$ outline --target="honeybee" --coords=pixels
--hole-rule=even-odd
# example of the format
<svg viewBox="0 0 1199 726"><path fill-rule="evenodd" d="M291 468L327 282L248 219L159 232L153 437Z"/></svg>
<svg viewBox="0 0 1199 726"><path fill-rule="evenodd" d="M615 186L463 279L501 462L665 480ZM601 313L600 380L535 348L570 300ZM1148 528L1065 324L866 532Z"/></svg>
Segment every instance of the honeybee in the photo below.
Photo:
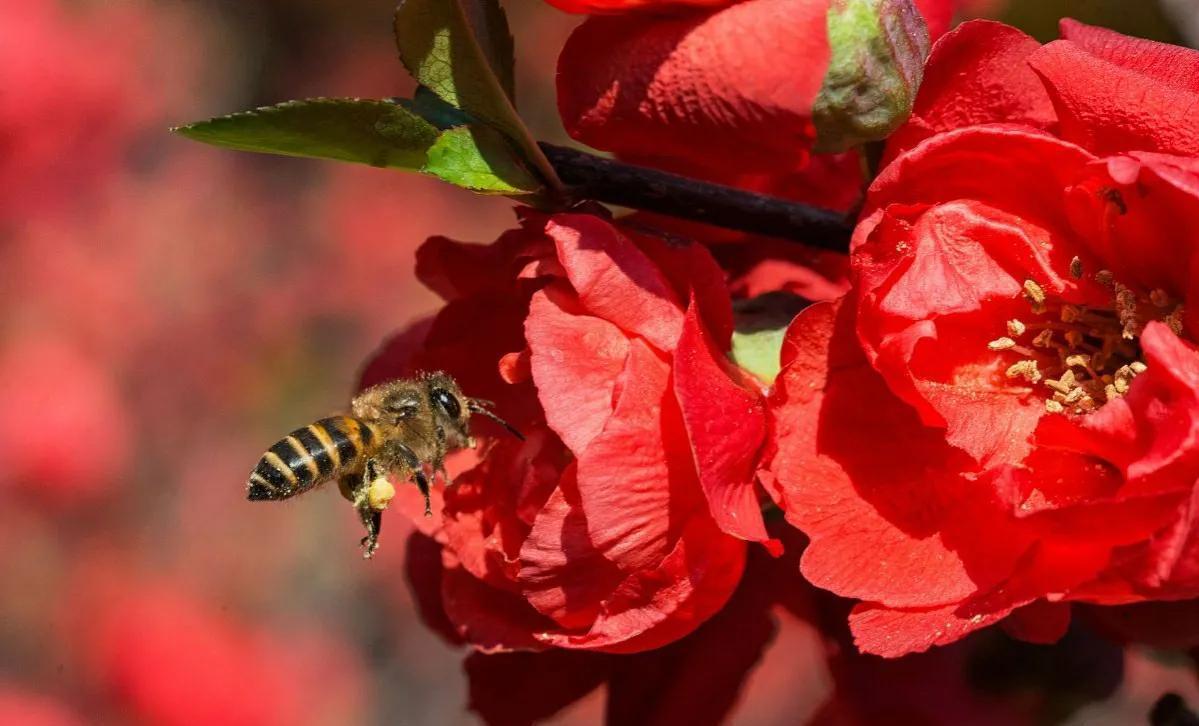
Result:
<svg viewBox="0 0 1199 726"><path fill-rule="evenodd" d="M523 441L521 433L490 410L490 402L464 396L454 379L440 371L382 383L365 390L352 400L350 415L328 417L296 430L269 448L248 478L247 497L253 501L272 501L292 498L337 477L340 490L357 512L367 533L361 542L365 558L371 558L378 546L382 515L396 491L388 478L389 472L414 483L425 497L425 516L431 516L429 477L445 473L444 460L449 452L476 445L468 426L473 413L492 419Z"/></svg>

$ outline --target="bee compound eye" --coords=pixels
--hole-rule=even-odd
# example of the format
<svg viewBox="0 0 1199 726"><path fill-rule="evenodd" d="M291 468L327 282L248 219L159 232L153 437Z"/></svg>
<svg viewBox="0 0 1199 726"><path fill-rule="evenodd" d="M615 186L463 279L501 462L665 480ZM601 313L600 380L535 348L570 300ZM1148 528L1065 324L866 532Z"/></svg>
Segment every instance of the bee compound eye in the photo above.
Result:
<svg viewBox="0 0 1199 726"><path fill-rule="evenodd" d="M448 391L439 388L432 391L432 397L438 407L442 409L451 419L457 419L461 414L461 405L456 397Z"/></svg>

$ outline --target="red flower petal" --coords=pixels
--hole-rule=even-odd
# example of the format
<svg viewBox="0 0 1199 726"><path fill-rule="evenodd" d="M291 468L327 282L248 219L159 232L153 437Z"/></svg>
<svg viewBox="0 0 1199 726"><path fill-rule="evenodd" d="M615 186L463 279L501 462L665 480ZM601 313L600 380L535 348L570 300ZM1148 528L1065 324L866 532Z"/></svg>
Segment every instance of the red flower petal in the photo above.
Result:
<svg viewBox="0 0 1199 726"><path fill-rule="evenodd" d="M821 303L808 308L794 322L786 335L793 358L777 380L769 403L777 452L769 465L781 487L787 519L812 538L802 560L802 572L814 584L844 596L869 598L896 606L936 606L957 601L988 588L1011 574L1018 558L1031 544L1003 523L1001 502L987 500L985 484L958 479L958 472L971 469L965 456L946 446L942 434L921 424L915 412L893 396L866 362L852 332L852 305Z"/></svg>
<svg viewBox="0 0 1199 726"><path fill-rule="evenodd" d="M1192 49L1129 36L1105 28L1088 25L1066 17L1059 25L1062 38L1078 46L1096 57L1137 72L1172 88L1199 93L1199 53Z"/></svg>
<svg viewBox="0 0 1199 726"><path fill-rule="evenodd" d="M732 592L744 562L744 544L721 533L710 519L697 482L678 411L673 408L668 386L669 367L641 339L632 339L625 386L615 410L604 429L579 456L577 472L578 496L576 504L567 480L540 515L521 554L521 580L530 584L529 599L560 622L578 625L586 619L595 618L587 632L575 634L548 632L540 636L546 644L624 652L656 647L690 632L720 607Z"/></svg>
<svg viewBox="0 0 1199 726"><path fill-rule="evenodd" d="M690 517L674 546L655 568L633 571L603 604L600 614L588 632L580 635L545 633L541 639L545 642L560 647L588 648L616 653L634 653L661 647L684 637L722 609L737 586L744 568L746 549L743 543L721 533L705 513Z"/></svg>
<svg viewBox="0 0 1199 726"><path fill-rule="evenodd" d="M1044 80L1054 102L1060 122L1059 134L1101 155L1137 150L1194 155L1199 153L1199 90L1194 69L1199 66L1199 53L1191 49L1129 38L1068 22L1062 26L1068 40L1051 42L1031 57L1030 62Z"/></svg>
<svg viewBox="0 0 1199 726"><path fill-rule="evenodd" d="M1056 418L1046 421L1044 428L1037 433L1042 445L1068 449L1098 457L1116 465L1130 485L1124 492L1125 496L1173 491L1191 491L1199 474L1199 351L1179 339L1164 324L1153 322L1147 326L1140 339L1148 370L1134 381L1127 395L1109 402L1092 415L1076 419Z"/></svg>
<svg viewBox="0 0 1199 726"><path fill-rule="evenodd" d="M442 600L446 615L454 625L459 635L477 649L486 652L517 650L538 650L544 647L532 634L555 628L555 623L534 610L519 594L492 587L452 563L447 563L442 582Z"/></svg>
<svg viewBox="0 0 1199 726"><path fill-rule="evenodd" d="M1005 631L1011 636L1029 643L1044 644L1054 644L1065 635L1071 622L1071 606L1067 603L1052 603L1040 600L1015 610L1002 624Z"/></svg>
<svg viewBox="0 0 1199 726"><path fill-rule="evenodd" d="M973 21L962 24L935 43L926 65L924 76L913 110L911 121L890 139L888 153L890 157L910 148L930 135L966 126L990 123L1016 123L1044 129L1050 128L1057 119L1051 102L1040 79L1026 61L1041 45L1034 39L1013 27L990 21Z"/></svg>
<svg viewBox="0 0 1199 726"><path fill-rule="evenodd" d="M573 137L593 147L642 158L694 158L699 148L706 166L734 168L746 171L789 171L804 163L814 137L810 110L823 81L829 54L826 30L827 0L748 0L714 12L697 12L678 17L592 17L574 31L560 55L558 70L558 103L564 125Z"/></svg>
<svg viewBox="0 0 1199 726"><path fill-rule="evenodd" d="M732 306L725 273L717 263L709 249L698 242L646 233L640 233L635 238L639 246L656 264L669 281L680 300L692 300L697 305L703 322L716 344L724 348L728 347L734 327Z"/></svg>
<svg viewBox="0 0 1199 726"><path fill-rule="evenodd" d="M765 422L764 403L758 394L735 383L728 375L698 318L696 306L692 305L688 311L674 359L674 388L685 422L697 471L713 518L723 531L746 540L764 542L768 540L754 481L759 452L765 439Z"/></svg>
<svg viewBox="0 0 1199 726"><path fill-rule="evenodd" d="M1196 253L1199 248L1192 240L1199 239L1199 159L1142 152L1135 152L1092 163L1067 200L1069 213L1079 237L1105 268L1118 272L1118 282L1147 291L1160 287L1174 298L1187 300L1199 290L1199 278L1192 271L1197 262ZM1192 332L1199 332L1194 315L1187 315L1184 320Z"/></svg>
<svg viewBox="0 0 1199 726"><path fill-rule="evenodd" d="M892 658L925 651L934 646L949 644L972 632L1000 621L1011 612L1011 608L981 613L953 604L927 609L892 609L872 603L863 603L854 607L849 620L855 643L862 652Z"/></svg>
<svg viewBox="0 0 1199 726"><path fill-rule="evenodd" d="M849 261L846 255L807 247L799 244L766 238L752 238L740 243L725 244L713 249L724 268L730 271L729 290L735 297L750 299L769 292L785 291L809 301L833 300L849 291Z"/></svg>
<svg viewBox="0 0 1199 726"><path fill-rule="evenodd" d="M521 568L518 576L525 598L540 612L552 618L563 628L585 629L595 620L605 597L615 589L623 577L616 564L606 559L591 541L586 518L580 505L576 469L572 464L563 474L558 488L538 514L520 553Z"/></svg>
<svg viewBox="0 0 1199 726"><path fill-rule="evenodd" d="M1045 409L1002 376L1013 356L988 350L987 342L1004 335L1006 322L1029 312L1021 293L1024 280L1033 279L1052 294L1078 297L1103 293L1094 285L1083 286L1061 278L1075 249L1057 239L1072 241L1059 214L1042 211L1062 202L1072 174L1081 176L1089 157L1083 151L1038 133L1006 128L978 127L937 136L888 166L872 188L872 205L885 207L861 223L855 233L853 261L861 295L859 333L873 363L899 396L917 408L928 425L944 425L949 440L984 465L1018 461L1030 450L1029 437ZM987 176L965 173L966 169L989 168ZM992 173L1006 180L1001 186L991 182Z"/></svg>
<svg viewBox="0 0 1199 726"><path fill-rule="evenodd" d="M617 326L601 318L584 313L569 293L558 284L534 294L530 302L529 315L525 323L525 334L530 348L530 367L547 422L577 456L585 451L589 443L600 433L612 414L618 385L624 372L629 351L629 341Z"/></svg>
<svg viewBox="0 0 1199 726"><path fill-rule="evenodd" d="M559 258L584 310L619 326L627 332L642 336L663 351L673 350L682 323L683 305L668 280L650 258L612 224L596 216L583 214L559 214L547 223L546 232L555 242Z"/></svg>

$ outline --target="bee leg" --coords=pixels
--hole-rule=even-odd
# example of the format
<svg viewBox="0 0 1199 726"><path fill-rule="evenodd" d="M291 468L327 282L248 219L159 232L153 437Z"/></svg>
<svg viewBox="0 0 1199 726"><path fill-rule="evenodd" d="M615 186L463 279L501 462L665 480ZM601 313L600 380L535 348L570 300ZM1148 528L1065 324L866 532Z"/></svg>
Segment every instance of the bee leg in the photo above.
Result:
<svg viewBox="0 0 1199 726"><path fill-rule="evenodd" d="M420 469L416 469L413 478L424 498L425 502L425 509L424 513L427 518L432 516L430 489L430 484L424 472Z"/></svg>
<svg viewBox="0 0 1199 726"><path fill-rule="evenodd" d="M388 505L395 493L394 487L387 478L385 469L374 459L369 459L366 463L361 481L357 488L352 491L352 502L359 515L367 534L361 541L364 551L364 558L371 558L378 546L378 539L381 528L381 520L382 512Z"/></svg>
<svg viewBox="0 0 1199 726"><path fill-rule="evenodd" d="M381 530L382 512L365 509L360 509L359 513L367 533L359 543L363 548L363 559L371 559L378 547L378 541Z"/></svg>
<svg viewBox="0 0 1199 726"><path fill-rule="evenodd" d="M421 462L414 452L407 446L399 442L395 442L386 449L385 457L394 462L396 470L404 469L410 472L412 480L417 486L424 498L425 506L425 516L432 516L430 488L430 483L425 473Z"/></svg>

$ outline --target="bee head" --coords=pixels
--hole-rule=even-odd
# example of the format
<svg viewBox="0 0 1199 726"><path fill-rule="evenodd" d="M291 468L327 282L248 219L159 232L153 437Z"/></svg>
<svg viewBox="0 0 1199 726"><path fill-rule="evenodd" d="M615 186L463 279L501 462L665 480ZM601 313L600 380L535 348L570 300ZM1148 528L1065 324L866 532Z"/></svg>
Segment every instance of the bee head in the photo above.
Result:
<svg viewBox="0 0 1199 726"><path fill-rule="evenodd" d="M470 401L464 396L455 380L443 372L434 372L423 377L423 383L434 420L441 430L445 431L447 443L451 448L456 448L473 445L473 440L470 435L468 425L470 417Z"/></svg>
<svg viewBox="0 0 1199 726"><path fill-rule="evenodd" d="M447 434L447 439L452 441L457 436L457 445L473 446L473 439L470 435L468 424L472 414L480 414L500 424L519 439L525 438L516 429L499 417L488 408L488 402L464 396L456 382L446 374L440 372L427 375L424 379L435 420Z"/></svg>

